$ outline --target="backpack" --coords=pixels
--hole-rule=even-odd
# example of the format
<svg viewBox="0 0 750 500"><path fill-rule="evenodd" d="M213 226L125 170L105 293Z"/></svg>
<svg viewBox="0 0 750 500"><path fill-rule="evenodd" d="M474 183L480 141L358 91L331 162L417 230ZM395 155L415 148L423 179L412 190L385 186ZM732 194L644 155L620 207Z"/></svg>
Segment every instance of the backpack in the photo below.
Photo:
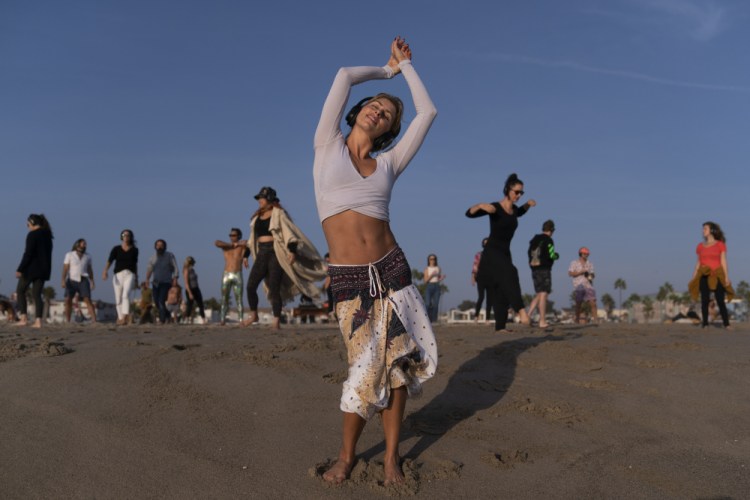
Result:
<svg viewBox="0 0 750 500"><path fill-rule="evenodd" d="M532 267L537 267L541 265L541 260L540 258L544 239L539 239L539 241L536 241L537 245L533 247L535 240L531 240L528 252L529 258L529 265Z"/></svg>

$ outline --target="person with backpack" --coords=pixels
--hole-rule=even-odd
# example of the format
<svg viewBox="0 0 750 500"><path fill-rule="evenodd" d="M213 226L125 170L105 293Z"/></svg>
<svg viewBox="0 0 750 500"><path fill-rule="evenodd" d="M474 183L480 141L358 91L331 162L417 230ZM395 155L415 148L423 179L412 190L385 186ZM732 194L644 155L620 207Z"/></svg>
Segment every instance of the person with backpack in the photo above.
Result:
<svg viewBox="0 0 750 500"><path fill-rule="evenodd" d="M529 306L528 315L530 318L538 305L538 308L540 317L539 322L539 328L546 328L550 325L546 322L546 308L548 295L551 293L551 269L555 261L559 259L559 254L555 251L554 242L551 237L555 230L555 226L553 220L548 220L543 223L542 229L542 233L535 235L530 242L528 252L529 264L531 268L532 278L536 294Z"/></svg>

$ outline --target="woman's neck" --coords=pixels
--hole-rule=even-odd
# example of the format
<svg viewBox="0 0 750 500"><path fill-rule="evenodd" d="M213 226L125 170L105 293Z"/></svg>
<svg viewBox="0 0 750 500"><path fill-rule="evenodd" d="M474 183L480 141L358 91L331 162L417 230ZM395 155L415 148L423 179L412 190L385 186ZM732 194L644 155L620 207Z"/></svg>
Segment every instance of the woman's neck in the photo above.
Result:
<svg viewBox="0 0 750 500"><path fill-rule="evenodd" d="M372 141L367 135L355 128L352 131L346 139L346 144L350 153L354 158L361 159L366 159L370 158L370 154L372 151L373 146Z"/></svg>

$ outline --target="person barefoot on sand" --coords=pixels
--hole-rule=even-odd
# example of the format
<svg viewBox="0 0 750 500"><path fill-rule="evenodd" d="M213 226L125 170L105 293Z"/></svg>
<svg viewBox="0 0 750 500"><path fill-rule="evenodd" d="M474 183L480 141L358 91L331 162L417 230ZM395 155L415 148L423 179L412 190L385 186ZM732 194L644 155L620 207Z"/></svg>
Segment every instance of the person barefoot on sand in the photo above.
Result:
<svg viewBox="0 0 750 500"><path fill-rule="evenodd" d="M257 288L264 279L268 298L271 303L273 315L273 328L279 330L282 304L290 301L300 293L309 297L318 297L321 291L313 284L324 279L327 266L313 244L294 223L280 202L274 189L267 186L262 188L255 197L258 202L258 209L251 218L249 238L247 244L253 259L253 265L248 278L247 291L251 315L245 323L249 325L258 321L258 299Z"/></svg>
<svg viewBox="0 0 750 500"><path fill-rule="evenodd" d="M381 415L385 438L385 485L404 482L398 449L400 431L407 395L418 396L422 383L434 375L438 360L436 343L421 295L411 281L410 267L391 230L389 223L389 203L393 185L420 147L436 115L435 107L411 63L411 50L403 39L397 37L391 44L389 60L384 67L349 67L339 69L324 105L314 139L314 182L318 212L330 251L329 276L336 314L348 354L348 377L343 386L340 408L343 412L342 444L337 461L323 476L324 480L337 484L348 478L355 462L356 444L367 421L377 412ZM391 78L402 72L414 99L416 114L399 144L384 152L399 134L403 105L398 98L383 93L363 99L349 111L345 119L352 131L346 136L341 132L340 123L352 86L370 80Z"/></svg>
<svg viewBox="0 0 750 500"><path fill-rule="evenodd" d="M230 296L230 291L233 291L238 311L239 322L243 322L243 282L242 269L243 257L245 250L246 241L242 240L242 233L240 229L236 228L231 228L229 234L230 242L226 242L219 240L215 240L215 246L222 250L225 262L221 285L222 299L220 313L220 325L224 326L229 305Z"/></svg>
<svg viewBox="0 0 750 500"><path fill-rule="evenodd" d="M488 215L490 219L490 234L487 245L483 251L477 278L488 286L488 303L492 302L495 313L495 331L505 333L510 332L506 327L509 306L518 313L522 324L529 325L530 321L524 307L517 269L513 264L510 249L510 244L518 225L518 218L525 214L529 208L536 205L535 199L530 200L519 208L515 205L524 193L522 182L514 172L507 178L503 191L504 197L500 202L482 203L470 207L466 213L466 217L473 218Z"/></svg>
<svg viewBox="0 0 750 500"><path fill-rule="evenodd" d="M26 291L31 286L35 309L35 320L32 326L37 329L42 327L43 306L42 293L45 281L50 280L53 243L53 235L49 223L43 214L30 214L27 220L28 233L27 234L24 254L16 272L16 277L18 281L16 290L19 319L16 326L24 326L28 325Z"/></svg>

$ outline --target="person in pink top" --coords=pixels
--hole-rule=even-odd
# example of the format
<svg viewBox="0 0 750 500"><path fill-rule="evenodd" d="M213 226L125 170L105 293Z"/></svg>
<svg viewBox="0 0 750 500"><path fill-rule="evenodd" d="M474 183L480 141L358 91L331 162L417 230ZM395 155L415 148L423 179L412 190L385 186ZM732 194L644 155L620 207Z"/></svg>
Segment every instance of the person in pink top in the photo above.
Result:
<svg viewBox="0 0 750 500"><path fill-rule="evenodd" d="M712 290L725 328L729 327L728 313L725 302L725 297L728 287L731 291L731 282L729 278L726 254L726 240L720 225L710 221L703 224L703 242L699 243L696 249L697 261L693 275L693 279L699 278L699 286L701 299L702 319L702 327L708 327L710 294Z"/></svg>

